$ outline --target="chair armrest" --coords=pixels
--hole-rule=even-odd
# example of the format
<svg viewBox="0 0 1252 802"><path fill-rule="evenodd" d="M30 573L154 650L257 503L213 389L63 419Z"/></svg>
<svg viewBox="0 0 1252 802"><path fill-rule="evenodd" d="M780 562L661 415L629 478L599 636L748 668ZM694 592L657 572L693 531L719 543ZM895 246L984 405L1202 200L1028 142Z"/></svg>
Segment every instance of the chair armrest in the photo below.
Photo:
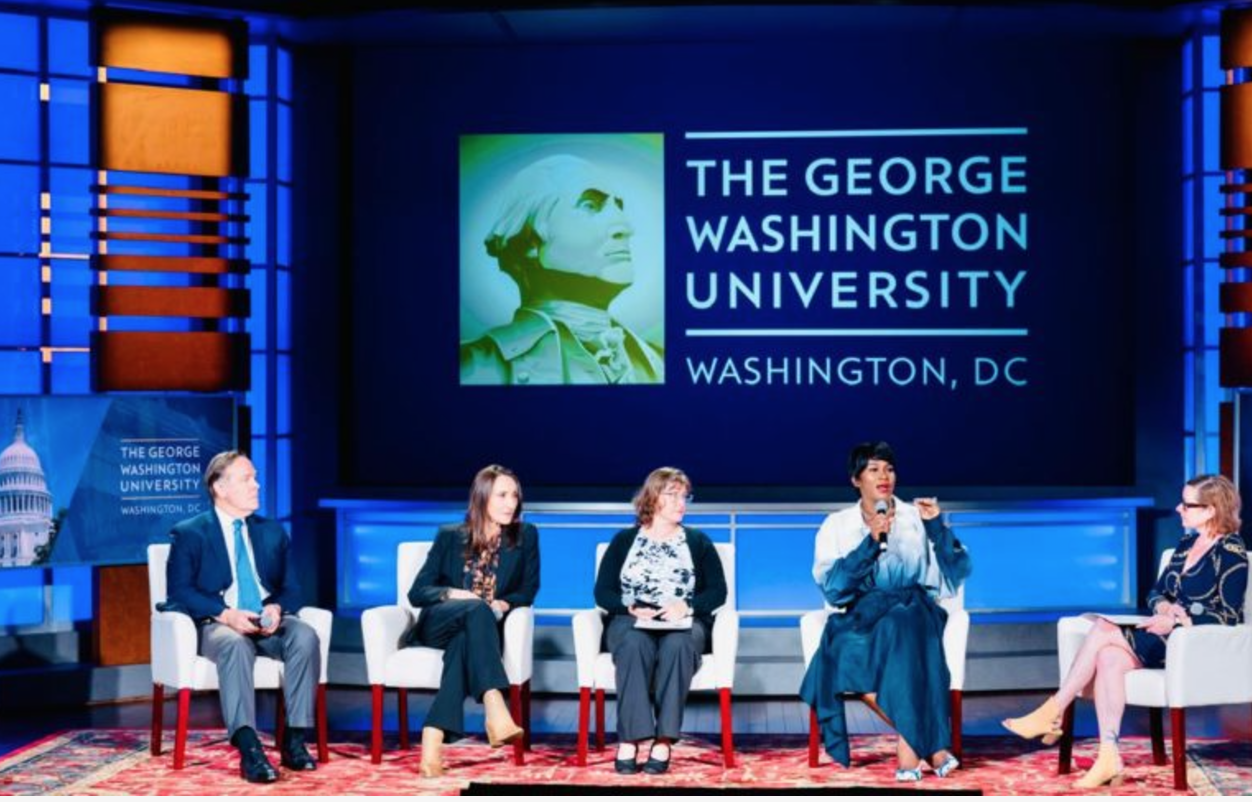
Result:
<svg viewBox="0 0 1252 802"><path fill-rule="evenodd" d="M329 655L333 625L333 613L326 609L309 606L300 609L296 616L302 621L308 624L318 635L321 664L319 683L323 684L327 683Z"/></svg>
<svg viewBox="0 0 1252 802"><path fill-rule="evenodd" d="M534 622L534 611L532 607L527 606L510 610L504 620L503 645L503 666L511 685L519 685L531 679L533 674Z"/></svg>
<svg viewBox="0 0 1252 802"><path fill-rule="evenodd" d="M573 632L578 684L580 688L589 688L594 686L594 666L600 651L600 646L604 628L604 623L599 610L589 610L575 613L571 620Z"/></svg>
<svg viewBox="0 0 1252 802"><path fill-rule="evenodd" d="M724 609L715 616L712 635L712 652L709 656L716 666L717 688L733 688L739 640L739 617L737 611Z"/></svg>
<svg viewBox="0 0 1252 802"><path fill-rule="evenodd" d="M1058 675L1060 683L1064 681L1076 656L1093 624L1091 620L1081 616L1061 617L1057 622L1057 635Z"/></svg>
<svg viewBox="0 0 1252 802"><path fill-rule="evenodd" d="M1177 628L1168 638L1165 667L1166 677L1166 697L1171 707L1185 707L1252 702L1252 625L1230 626L1208 624Z"/></svg>
<svg viewBox="0 0 1252 802"><path fill-rule="evenodd" d="M970 617L967 611L961 609L949 612L943 635L943 645L945 657L950 673L950 690L963 690L965 681L967 648L970 625Z"/></svg>
<svg viewBox="0 0 1252 802"><path fill-rule="evenodd" d="M399 650L402 637L416 621L416 616L408 610L397 605L370 608L362 614L361 624L367 668L368 681L372 685L383 685L385 668L388 659Z"/></svg>
<svg viewBox="0 0 1252 802"><path fill-rule="evenodd" d="M804 614L800 621L802 653L806 670L820 646L827 619L831 613L829 610L823 609Z"/></svg>
<svg viewBox="0 0 1252 802"><path fill-rule="evenodd" d="M195 623L187 614L176 612L153 612L151 616L151 666L154 683L173 688L192 688L194 663L197 656L198 637Z"/></svg>

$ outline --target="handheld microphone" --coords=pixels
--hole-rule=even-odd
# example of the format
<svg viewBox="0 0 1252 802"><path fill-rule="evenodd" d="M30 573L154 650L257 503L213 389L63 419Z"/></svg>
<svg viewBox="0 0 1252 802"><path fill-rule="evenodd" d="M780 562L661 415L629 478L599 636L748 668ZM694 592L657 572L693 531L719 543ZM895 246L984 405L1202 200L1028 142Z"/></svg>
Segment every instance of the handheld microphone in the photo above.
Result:
<svg viewBox="0 0 1252 802"><path fill-rule="evenodd" d="M887 502L883 500L878 500L875 505L875 513L876 517L880 515L886 516L888 510L888 506ZM879 546L881 552L887 550L888 535L888 531L885 530L876 534L880 535L879 540Z"/></svg>
<svg viewBox="0 0 1252 802"><path fill-rule="evenodd" d="M267 611L258 619L258 626L262 629L268 629L273 623L273 619Z"/></svg>

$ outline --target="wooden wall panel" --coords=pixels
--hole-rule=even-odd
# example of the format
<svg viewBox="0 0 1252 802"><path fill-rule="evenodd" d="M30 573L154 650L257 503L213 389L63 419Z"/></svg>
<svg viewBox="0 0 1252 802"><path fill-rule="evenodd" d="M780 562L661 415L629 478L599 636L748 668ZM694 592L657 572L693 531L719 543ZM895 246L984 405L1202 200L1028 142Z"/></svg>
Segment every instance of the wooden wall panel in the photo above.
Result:
<svg viewBox="0 0 1252 802"><path fill-rule="evenodd" d="M236 66L231 33L226 27L180 26L169 18L158 20L134 19L116 22L105 27L100 40L99 62L104 66L145 70L215 78L230 78L236 73Z"/></svg>
<svg viewBox="0 0 1252 802"><path fill-rule="evenodd" d="M246 165L240 162L233 145L237 114L247 114L242 99L225 92L115 83L100 85L100 165L103 169L203 176L226 176L246 173Z"/></svg>
<svg viewBox="0 0 1252 802"><path fill-rule="evenodd" d="M111 390L144 390L149 391L180 390L206 392L243 391L249 388L249 335L218 332L95 332L92 338L93 375L99 384Z"/></svg>
<svg viewBox="0 0 1252 802"><path fill-rule="evenodd" d="M248 290L233 290L211 287L155 287L110 285L93 287L93 314L100 316L148 316L206 318L247 317L250 312L250 299Z"/></svg>
<svg viewBox="0 0 1252 802"><path fill-rule="evenodd" d="M126 566L100 567L95 570L95 614L93 636L93 655L96 665L109 666L149 663L151 659L149 626L151 612L146 564Z"/></svg>

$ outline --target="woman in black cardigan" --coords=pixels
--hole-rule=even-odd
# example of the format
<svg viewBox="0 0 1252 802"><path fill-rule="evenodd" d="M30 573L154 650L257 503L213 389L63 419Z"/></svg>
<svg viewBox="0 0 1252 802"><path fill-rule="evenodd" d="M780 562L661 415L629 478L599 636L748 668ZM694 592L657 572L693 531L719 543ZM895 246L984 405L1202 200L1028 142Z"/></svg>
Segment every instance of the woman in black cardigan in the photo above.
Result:
<svg viewBox="0 0 1252 802"><path fill-rule="evenodd" d="M619 745L615 763L616 772L660 774L668 770L671 745L678 737L690 684L709 643L714 611L726 602L727 589L721 561L711 540L704 533L681 526L692 487L689 477L676 468L660 468L652 472L634 498L638 525L618 533L609 545L599 568L595 588L596 604L610 614L605 639L615 664ZM640 743L653 740L646 764L638 764Z"/></svg>
<svg viewBox="0 0 1252 802"><path fill-rule="evenodd" d="M473 482L465 523L441 527L428 557L407 595L411 604L422 609L418 624L406 636L408 644L444 649L442 680L423 727L421 773L429 778L442 775L442 747L445 737L459 738L464 730L463 702L468 695L481 699L485 709L487 737L492 746L502 746L523 736L523 730L513 721L501 691L510 685L502 664L501 621L513 608L532 605L540 584L538 533L534 526L521 522L522 496L517 478L509 469L494 464L479 471Z"/></svg>

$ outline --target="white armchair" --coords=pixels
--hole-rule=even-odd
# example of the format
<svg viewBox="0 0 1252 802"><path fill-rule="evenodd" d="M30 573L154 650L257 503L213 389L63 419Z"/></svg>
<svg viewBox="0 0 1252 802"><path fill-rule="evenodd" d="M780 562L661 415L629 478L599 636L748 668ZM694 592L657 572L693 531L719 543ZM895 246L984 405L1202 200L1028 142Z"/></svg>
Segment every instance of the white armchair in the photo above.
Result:
<svg viewBox="0 0 1252 802"><path fill-rule="evenodd" d="M954 597L942 600L939 604L949 613L943 636L944 655L950 673L951 723L951 752L960 759L962 751L961 731L962 727L962 694L965 680L966 656L970 623L970 617L964 606L964 586ZM803 616L800 623L803 656L806 669L818 651L827 619L832 614L842 614L841 610L826 605L825 609L809 612ZM816 767L819 763L820 735L815 711L810 710L809 745L809 767Z"/></svg>
<svg viewBox="0 0 1252 802"><path fill-rule="evenodd" d="M421 610L409 604L408 592L426 560L432 546L432 542L406 542L399 545L397 553L397 603L393 605L371 608L363 613L361 621L368 677L372 692L372 717L371 762L381 763L384 688L395 688L398 692L399 740L402 749L409 749L408 692L412 689L436 690L440 687L443 663L443 650L417 646L403 647L403 636L418 622ZM510 684L510 707L513 718L525 728L526 736L514 743L514 760L517 765L524 765L524 751L529 748L530 722L530 683L533 673L534 612L532 607L520 607L510 611L504 621L503 644L503 665Z"/></svg>
<svg viewBox="0 0 1252 802"><path fill-rule="evenodd" d="M1174 785L1177 790L1187 790L1185 755L1185 712L1188 707L1252 703L1252 587L1251 583L1245 601L1245 623L1239 626L1201 625L1177 629L1168 637L1165 668L1133 670L1126 675L1126 704L1149 707L1154 764L1163 765L1167 762L1164 745L1162 713L1164 708L1170 708ZM1067 674L1092 624L1090 620L1080 617L1065 617L1058 621L1058 661L1061 678ZM1058 774L1070 773L1072 759L1074 707L1071 703L1063 718ZM1161 557L1158 574L1166 568L1174 550L1169 548Z"/></svg>
<svg viewBox="0 0 1252 802"><path fill-rule="evenodd" d="M734 768L732 713L731 703L739 636L739 621L735 606L735 558L733 545L718 543L715 547L722 562L728 593L725 604L715 614L712 636L712 653L704 655L701 666L692 679L691 691L718 690L720 701L723 758L726 768ZM587 760L591 691L596 691L596 747L598 751L604 748L605 720L605 693L615 691L615 669L611 654L600 650L604 627L603 610L597 609L575 613L572 620L579 689L579 729L577 749L577 764L585 767ZM597 574L608 544L602 543L597 545L595 569Z"/></svg>
<svg viewBox="0 0 1252 802"><path fill-rule="evenodd" d="M215 664L198 654L198 640L196 626L191 617L183 613L158 611L157 606L167 598L166 566L171 546L167 544L153 544L148 547L148 574L151 606L151 648L153 691L151 754L160 756L162 749L164 688L169 687L178 689L178 699L173 766L175 770L184 768L191 691L218 690L219 682ZM297 616L313 628L319 639L321 655L321 670L315 699L318 757L321 762L329 761L326 710L327 668L333 617L330 611L314 607L303 607ZM281 661L258 655L255 664L254 682L257 689L274 690L281 688L284 667ZM284 722L283 705L280 697L277 722L280 742Z"/></svg>

